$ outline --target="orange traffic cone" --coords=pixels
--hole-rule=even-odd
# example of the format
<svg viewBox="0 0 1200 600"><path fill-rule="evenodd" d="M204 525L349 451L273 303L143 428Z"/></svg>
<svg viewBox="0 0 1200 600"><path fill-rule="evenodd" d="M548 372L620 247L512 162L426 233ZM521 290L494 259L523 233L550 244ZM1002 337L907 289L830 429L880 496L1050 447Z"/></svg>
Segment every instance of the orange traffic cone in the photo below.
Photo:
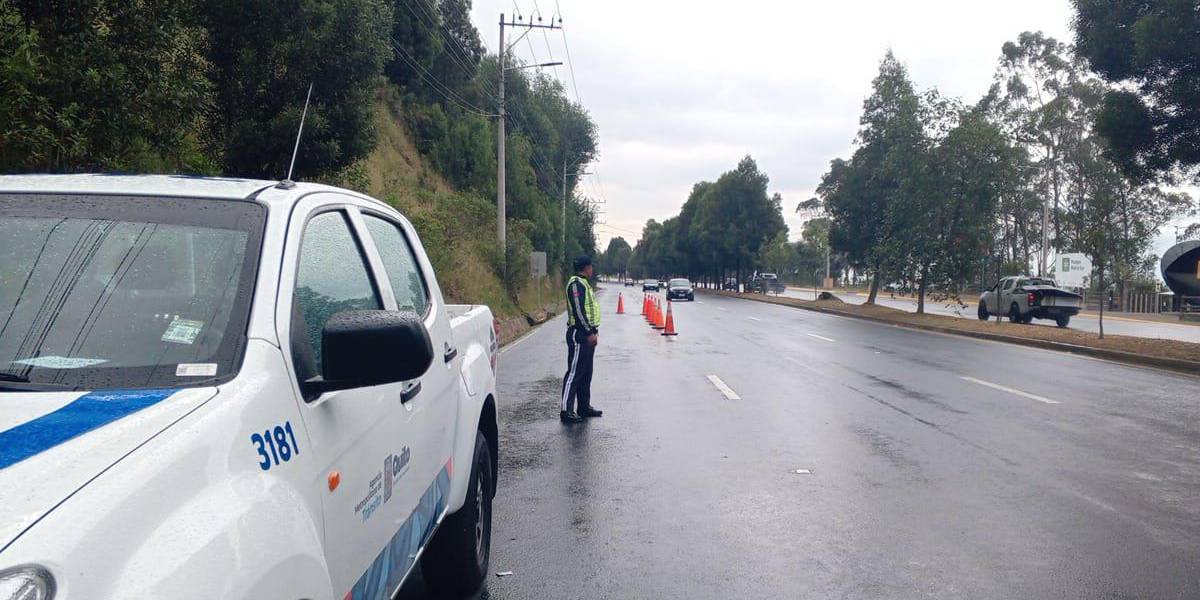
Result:
<svg viewBox="0 0 1200 600"><path fill-rule="evenodd" d="M649 296L644 293L641 315L644 316L648 315L648 308Z"/></svg>
<svg viewBox="0 0 1200 600"><path fill-rule="evenodd" d="M663 336L673 336L677 335L674 324L671 303L668 299L667 305L665 329L662 333Z"/></svg>
<svg viewBox="0 0 1200 600"><path fill-rule="evenodd" d="M655 314L655 320L652 324L652 328L656 330L664 329L665 327L664 316L660 305L656 305Z"/></svg>
<svg viewBox="0 0 1200 600"><path fill-rule="evenodd" d="M623 294L619 292L617 310L617 314L625 314L623 304Z"/></svg>

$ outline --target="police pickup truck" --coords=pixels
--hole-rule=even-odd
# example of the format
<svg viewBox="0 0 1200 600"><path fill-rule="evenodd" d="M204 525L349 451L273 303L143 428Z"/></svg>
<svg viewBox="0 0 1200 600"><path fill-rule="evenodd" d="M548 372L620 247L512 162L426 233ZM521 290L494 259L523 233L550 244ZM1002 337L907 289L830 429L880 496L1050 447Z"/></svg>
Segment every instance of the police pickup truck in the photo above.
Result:
<svg viewBox="0 0 1200 600"><path fill-rule="evenodd" d="M321 185L162 176L92 176L0 176L0 600L119 598L381 599L391 597L419 561L426 583L445 595L466 595L478 589L487 572L498 445L495 399L496 336L488 307L447 304L412 225L390 206L358 193Z"/></svg>
<svg viewBox="0 0 1200 600"><path fill-rule="evenodd" d="M979 320L988 320L992 314L1007 315L1012 323L1030 323L1034 318L1055 320L1058 327L1063 328L1067 327L1072 316L1079 313L1082 302L1082 296L1060 288L1053 279L1023 276L1014 276L1001 279L996 285L982 293L977 308Z"/></svg>

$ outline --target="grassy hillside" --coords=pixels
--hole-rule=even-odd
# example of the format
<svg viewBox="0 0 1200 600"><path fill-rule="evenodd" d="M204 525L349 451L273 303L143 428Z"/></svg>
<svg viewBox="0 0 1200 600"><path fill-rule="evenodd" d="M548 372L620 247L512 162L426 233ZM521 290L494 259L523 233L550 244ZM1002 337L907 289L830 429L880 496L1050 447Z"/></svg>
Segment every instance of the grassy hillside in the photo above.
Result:
<svg viewBox="0 0 1200 600"><path fill-rule="evenodd" d="M559 299L560 286L558 277L543 278L540 288L531 280L514 299L507 293L497 273L498 257L495 236L495 200L456 190L420 156L405 123L399 92L387 85L378 92L374 108L374 123L378 136L374 151L340 175L336 184L366 192L394 206L414 224L435 267L442 290L451 302L488 304L501 319L536 314L539 309Z"/></svg>

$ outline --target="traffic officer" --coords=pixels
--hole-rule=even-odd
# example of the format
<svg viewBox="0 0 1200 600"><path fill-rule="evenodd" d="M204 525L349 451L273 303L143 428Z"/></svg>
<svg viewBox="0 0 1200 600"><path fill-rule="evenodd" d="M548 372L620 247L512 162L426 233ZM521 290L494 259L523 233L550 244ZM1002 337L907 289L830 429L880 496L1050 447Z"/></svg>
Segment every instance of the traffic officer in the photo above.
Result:
<svg viewBox="0 0 1200 600"><path fill-rule="evenodd" d="M575 275L568 280L566 290L568 328L566 333L567 355L567 370L563 380L560 410L560 419L564 424L581 422L585 417L601 417L602 411L593 408L590 403L590 387L592 376L595 347L598 342L598 329L600 314L589 280L594 271L590 257L584 256L574 260Z"/></svg>

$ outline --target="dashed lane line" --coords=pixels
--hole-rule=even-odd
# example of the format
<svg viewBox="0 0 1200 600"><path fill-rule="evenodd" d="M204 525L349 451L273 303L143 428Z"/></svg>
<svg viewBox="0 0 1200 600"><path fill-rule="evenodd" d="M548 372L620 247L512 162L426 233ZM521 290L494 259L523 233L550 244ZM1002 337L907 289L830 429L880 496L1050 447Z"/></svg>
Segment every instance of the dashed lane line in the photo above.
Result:
<svg viewBox="0 0 1200 600"><path fill-rule="evenodd" d="M722 380L717 375L710 374L705 377L729 400L741 400L740 396Z"/></svg>
<svg viewBox="0 0 1200 600"><path fill-rule="evenodd" d="M748 316L747 319L755 321L761 321L761 319L756 317L750 316Z"/></svg>
<svg viewBox="0 0 1200 600"><path fill-rule="evenodd" d="M807 333L808 336L828 342L835 342L834 339L819 335L811 333Z"/></svg>
<svg viewBox="0 0 1200 600"><path fill-rule="evenodd" d="M1023 397L1047 404L1059 404L1059 401L1050 399L1044 397L1019 390L1005 386L989 382L966 376L959 377L963 380Z"/></svg>

